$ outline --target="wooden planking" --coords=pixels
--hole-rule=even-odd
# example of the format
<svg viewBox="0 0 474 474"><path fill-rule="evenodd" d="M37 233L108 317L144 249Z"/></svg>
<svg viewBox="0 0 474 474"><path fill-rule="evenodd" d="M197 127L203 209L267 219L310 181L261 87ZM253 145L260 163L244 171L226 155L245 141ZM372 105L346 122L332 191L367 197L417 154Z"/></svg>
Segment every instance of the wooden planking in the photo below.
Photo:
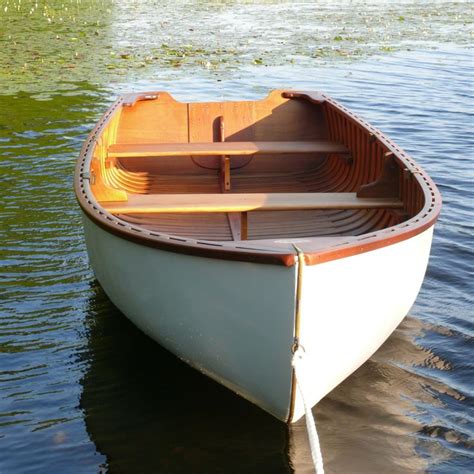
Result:
<svg viewBox="0 0 474 474"><path fill-rule="evenodd" d="M223 102L189 103L189 142L217 141L218 116L223 116L226 123L226 139L234 141L253 141L278 140L282 137L290 141L323 139L327 136L322 109L318 106L302 101L289 100L283 96L282 91L273 91L265 99L254 101Z"/></svg>
<svg viewBox="0 0 474 474"><path fill-rule="evenodd" d="M255 103L248 101L241 102L224 102L192 103L188 104L189 120L189 143L223 142L228 139L235 141L255 141L254 132L255 116L254 111ZM197 155L193 155L193 161L198 165L205 168L214 169L220 168L220 161L218 157L208 157L202 158ZM253 155L235 157L230 164L232 168L244 166L252 160ZM224 119L225 121L225 134L224 131ZM271 140L271 136L266 139Z"/></svg>
<svg viewBox="0 0 474 474"><path fill-rule="evenodd" d="M149 213L190 213L223 212L243 212L259 210L329 209L391 209L403 207L403 203L397 199L387 198L358 198L355 193L267 193L229 194L169 194L147 195L129 195L128 202L102 203L103 208L113 214L122 213L126 214Z"/></svg>
<svg viewBox="0 0 474 474"><path fill-rule="evenodd" d="M256 119L254 111L255 103L248 101L240 102L226 102L188 103L189 123L189 142L215 142L220 141L220 131L221 117L224 117L225 123L225 135L227 139L242 141L250 141L255 140L253 130Z"/></svg>
<svg viewBox="0 0 474 474"><path fill-rule="evenodd" d="M350 255L396 242L415 235L433 224L439 212L439 195L426 175L411 173L413 164L391 141L330 99L314 107L307 100L281 100L281 92L275 91L269 97L250 106L215 107L222 114L232 110L237 115L236 126L242 116L243 108L253 113L253 124L238 123L230 140L261 141L283 140L292 141L339 140L351 149L353 157L352 167L337 154L291 154L232 156L232 192L280 192L353 192L376 179L382 169L382 154L392 151L408 172L399 175L400 193L407 211L402 220L408 219L425 207L428 212L400 227L391 229L383 235L369 235L356 248L345 244L323 256L323 261ZM128 158L105 160L103 177L106 185L123 189L129 193L218 193L220 189L217 172L212 176L208 175L210 161L215 160L216 164L212 169L219 170L220 155L201 157L189 157L174 160L167 157ZM375 209L265 211L249 213L249 239L265 237L271 239L280 234L282 238L307 237L318 235L356 235L374 232L401 222L399 217L392 217L403 210ZM216 141L215 135L208 138L194 136L189 120L191 104L186 104L188 123L177 131L174 126L157 133L154 126L147 126L153 118L155 105L164 98L160 97L157 101L142 101L131 107L124 107L125 118L120 125L129 130L113 139L112 134L103 142L105 153L110 143L176 143ZM188 214L202 220L202 228L182 220L188 215L179 213L124 214L124 220L140 219L138 226L146 230L150 224L156 232L174 235L192 235L196 238L215 240L231 240L232 234L226 213ZM80 176L76 181L76 191L82 207L90 217L111 232L145 244L161 248L162 244L155 234L133 233L96 209L93 198L84 190ZM178 243L173 250L232 259L236 258L233 247L220 246L215 253L195 242ZM174 123L183 110L181 105L174 106L167 95L172 117L160 110L164 124ZM245 252L244 260L274 263L275 258L269 257L255 247L255 252ZM91 191L100 202L106 201L94 185L95 169L92 165L90 176ZM308 264L318 263L320 256L312 246L307 246ZM81 152L80 171L90 162L88 147ZM279 255L276 262L291 265L295 262L286 255ZM202 120L213 125L206 130L216 129L216 115L209 113L210 121ZM88 138L88 146L96 140L99 128ZM163 216L169 216L169 226L162 232ZM219 216L218 226L208 225L208 221ZM306 109L297 105L306 103Z"/></svg>
<svg viewBox="0 0 474 474"><path fill-rule="evenodd" d="M282 91L275 91L263 101L255 101L255 117L256 121L252 128L254 129L254 136L253 140L257 141L270 139L277 140L284 136L286 140L298 141L299 140L303 141L323 139L327 139L328 136L321 106L312 104L308 102L299 100L290 100L282 96Z"/></svg>
<svg viewBox="0 0 474 474"><path fill-rule="evenodd" d="M341 144L336 142L326 141L313 141L281 142L266 141L262 142L236 142L192 143L165 143L143 144L119 144L111 145L108 149L108 156L120 158L123 157L147 157L170 156L187 156L238 155L269 154L312 153L316 154L337 153L349 153L348 148Z"/></svg>
<svg viewBox="0 0 474 474"><path fill-rule="evenodd" d="M375 231L384 227L384 221L380 217L387 214L385 210L373 209L369 210L304 210L248 212L248 240L310 238L323 236L329 239L339 236L355 236L368 231ZM152 213L148 214L121 214L117 216L135 226L162 234L214 241L236 241L241 240L241 213ZM230 227L231 215L234 220Z"/></svg>
<svg viewBox="0 0 474 474"><path fill-rule="evenodd" d="M179 143L188 141L188 117L187 104L175 101L170 95L164 92L159 92L157 100L141 101L134 106L123 107L116 142L121 143Z"/></svg>
<svg viewBox="0 0 474 474"><path fill-rule="evenodd" d="M183 213L177 214L155 213L153 214L142 214L118 215L121 219L125 220L134 226L144 228L154 232L176 236L182 236L196 239L200 239L222 241L232 241L233 237L229 225L227 214L223 213L202 214L196 213L187 214ZM240 239L240 229L239 231L239 241Z"/></svg>

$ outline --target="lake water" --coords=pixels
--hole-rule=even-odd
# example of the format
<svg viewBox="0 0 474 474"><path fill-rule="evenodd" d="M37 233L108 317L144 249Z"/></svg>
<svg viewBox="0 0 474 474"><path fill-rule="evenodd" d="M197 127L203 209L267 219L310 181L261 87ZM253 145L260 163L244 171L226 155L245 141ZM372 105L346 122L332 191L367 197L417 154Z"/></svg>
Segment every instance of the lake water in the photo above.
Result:
<svg viewBox="0 0 474 474"><path fill-rule="evenodd" d="M131 90L167 90L180 100L262 98L272 87L324 90L391 136L431 175L443 194L444 206L435 234L429 268L419 298L405 320L377 353L315 408L327 473L474 472L473 268L474 182L472 13L467 2L347 2L295 3L273 2L172 4L166 2L102 1L24 2L4 0L0 2L0 113L2 284L0 306L0 473L267 473L312 472L303 420L290 428L190 368L143 335L112 305L96 282L88 265L79 212L72 189L73 166L84 138L118 93Z"/></svg>

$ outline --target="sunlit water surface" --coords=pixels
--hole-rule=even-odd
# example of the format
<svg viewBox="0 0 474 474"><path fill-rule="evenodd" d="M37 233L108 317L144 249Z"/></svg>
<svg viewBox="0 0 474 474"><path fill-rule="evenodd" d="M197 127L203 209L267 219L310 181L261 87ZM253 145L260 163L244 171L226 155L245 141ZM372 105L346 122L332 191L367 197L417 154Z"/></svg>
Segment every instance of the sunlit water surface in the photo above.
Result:
<svg viewBox="0 0 474 474"><path fill-rule="evenodd" d="M373 52L355 60L341 61L338 54L322 62L306 58L267 65L244 61L215 69L189 64L179 68L161 63L143 68L143 74L108 75L104 81L48 76L43 85L33 82L15 88L10 79L0 98L2 288L0 330L0 473L164 472L169 473L261 473L312 472L303 421L289 428L190 368L143 335L117 311L98 286L88 265L79 212L72 190L73 163L88 132L117 94L126 90L166 89L182 100L262 98L272 87L324 90L386 132L424 167L441 189L445 205L436 229L428 272L418 300L406 319L373 357L315 408L327 472L347 473L412 472L473 472L474 429L472 345L474 332L473 315L473 114L472 53L466 46L438 43L434 49L422 44L415 51ZM245 15L242 5L234 15ZM276 40L267 24L270 41Z"/></svg>

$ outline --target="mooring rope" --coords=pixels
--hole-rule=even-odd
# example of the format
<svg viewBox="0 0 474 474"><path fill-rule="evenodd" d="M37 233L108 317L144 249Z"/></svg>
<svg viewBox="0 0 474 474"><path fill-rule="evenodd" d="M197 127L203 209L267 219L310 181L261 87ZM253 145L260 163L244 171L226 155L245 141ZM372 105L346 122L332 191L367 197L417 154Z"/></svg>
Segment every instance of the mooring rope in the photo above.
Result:
<svg viewBox="0 0 474 474"><path fill-rule="evenodd" d="M312 460L315 468L316 474L324 474L323 458L322 456L318 433L317 434L316 424L312 413L311 406L307 403L305 395L307 388L304 376L304 367L305 363L304 356L304 347L298 346L293 355L292 364L295 374L296 383L304 406L305 412L306 424L311 451Z"/></svg>
<svg viewBox="0 0 474 474"><path fill-rule="evenodd" d="M323 460L315 421L311 410L311 406L307 403L305 394L309 393L308 386L305 380L305 367L306 361L304 358L305 351L303 346L299 344L301 311L302 287L303 283L304 255L303 251L293 244L298 257L298 274L295 323L295 340L292 348L293 354L292 361L292 365L294 372L294 378L304 406L305 412L306 424L310 446L312 459L316 474L324 474Z"/></svg>

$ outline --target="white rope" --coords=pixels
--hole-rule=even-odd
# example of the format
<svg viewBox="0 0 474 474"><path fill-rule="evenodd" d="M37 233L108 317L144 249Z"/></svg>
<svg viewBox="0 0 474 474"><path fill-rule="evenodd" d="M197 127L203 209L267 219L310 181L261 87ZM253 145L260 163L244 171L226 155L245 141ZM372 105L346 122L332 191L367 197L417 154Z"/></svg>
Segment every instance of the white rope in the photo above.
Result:
<svg viewBox="0 0 474 474"><path fill-rule="evenodd" d="M306 424L311 451L312 460L315 468L316 474L324 474L323 460L320 445L318 434L316 428L316 424L312 413L311 406L307 404L305 397L306 389L306 383L304 380L304 367L305 363L304 356L304 349L300 345L294 352L292 360L292 365L294 369L296 382L304 406L305 412Z"/></svg>

